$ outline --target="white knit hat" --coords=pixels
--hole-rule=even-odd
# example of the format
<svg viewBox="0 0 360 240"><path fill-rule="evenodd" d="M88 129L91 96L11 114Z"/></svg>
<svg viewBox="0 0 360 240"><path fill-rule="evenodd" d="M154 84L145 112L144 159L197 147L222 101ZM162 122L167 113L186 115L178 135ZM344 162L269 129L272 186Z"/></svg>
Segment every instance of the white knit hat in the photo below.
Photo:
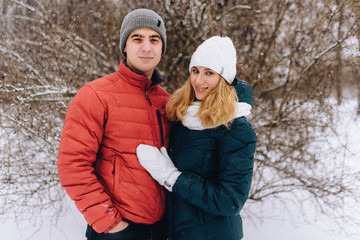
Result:
<svg viewBox="0 0 360 240"><path fill-rule="evenodd" d="M213 36L202 43L196 50L193 54L190 62L189 69L190 73L193 66L202 66L211 69L219 74L231 85L236 75L236 52L235 48L231 39L227 37Z"/></svg>

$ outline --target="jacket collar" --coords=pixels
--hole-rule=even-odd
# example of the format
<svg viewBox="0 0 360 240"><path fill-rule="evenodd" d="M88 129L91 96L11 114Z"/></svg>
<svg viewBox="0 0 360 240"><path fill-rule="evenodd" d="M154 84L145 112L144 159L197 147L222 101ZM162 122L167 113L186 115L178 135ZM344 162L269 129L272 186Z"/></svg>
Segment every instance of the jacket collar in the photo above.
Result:
<svg viewBox="0 0 360 240"><path fill-rule="evenodd" d="M144 76L140 74L135 73L127 64L125 59L123 59L120 63L119 68L117 72L121 75L125 75L124 81L125 81L135 86L142 88L146 90L150 88L151 86L160 84L160 83L164 82L164 80L161 76L158 70L155 67L151 80Z"/></svg>
<svg viewBox="0 0 360 240"><path fill-rule="evenodd" d="M184 116L182 123L184 126L191 130L200 130L211 129L209 128L211 127L204 127L201 122L197 115L198 112L200 107L201 102L200 101L196 101L190 106L189 107L187 112ZM228 120L230 121L236 118L238 118L244 116L248 116L250 113L251 107L252 109L251 105L245 102L238 102L237 105L236 112L234 118ZM217 127L223 124L225 124L225 122L224 122L210 128L216 128Z"/></svg>

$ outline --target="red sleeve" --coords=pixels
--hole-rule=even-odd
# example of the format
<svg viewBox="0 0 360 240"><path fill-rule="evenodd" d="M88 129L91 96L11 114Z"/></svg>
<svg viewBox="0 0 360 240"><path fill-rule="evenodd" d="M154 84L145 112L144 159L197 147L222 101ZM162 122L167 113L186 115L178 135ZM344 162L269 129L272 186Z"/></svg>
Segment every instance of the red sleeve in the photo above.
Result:
<svg viewBox="0 0 360 240"><path fill-rule="evenodd" d="M121 218L120 214L113 204L109 195L104 191L104 187L98 180L94 172L94 165L97 153L102 140L106 115L106 111L100 100L94 91L89 86L85 85L79 91L71 103L67 114L65 120L60 143L58 155L58 171L61 184L65 189L70 198L74 201L77 207L84 216L89 225L93 227L96 232L108 232L120 222Z"/></svg>

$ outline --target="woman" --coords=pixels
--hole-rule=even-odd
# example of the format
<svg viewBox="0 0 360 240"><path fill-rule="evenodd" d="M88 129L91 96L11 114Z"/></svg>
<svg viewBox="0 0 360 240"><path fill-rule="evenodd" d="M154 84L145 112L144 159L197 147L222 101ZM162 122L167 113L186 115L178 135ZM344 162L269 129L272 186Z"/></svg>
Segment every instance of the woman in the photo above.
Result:
<svg viewBox="0 0 360 240"><path fill-rule="evenodd" d="M256 134L245 116L249 114L253 100L253 93L250 85L235 78L236 66L236 52L232 42L228 37L215 36L210 38L200 45L192 56L189 68L190 76L183 86L174 93L167 104L167 113L169 120L175 122L170 140L169 156L163 146L160 150L152 146L142 144L137 147L137 153L140 163L150 174L157 181L168 189L167 207L170 238L176 240L205 239L238 240L243 237L242 228L242 221L239 213L248 197L250 188L253 169L253 160L256 144Z"/></svg>

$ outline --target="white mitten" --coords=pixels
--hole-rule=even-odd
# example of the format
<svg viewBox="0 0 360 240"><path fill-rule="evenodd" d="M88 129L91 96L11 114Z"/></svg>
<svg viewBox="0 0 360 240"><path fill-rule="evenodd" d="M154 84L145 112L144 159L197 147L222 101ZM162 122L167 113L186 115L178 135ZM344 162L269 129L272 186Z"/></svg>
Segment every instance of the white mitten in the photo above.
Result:
<svg viewBox="0 0 360 240"><path fill-rule="evenodd" d="M161 151L157 148L153 146L143 144L139 144L136 149L137 156L141 165L147 170L152 177L162 185L166 187L170 191L172 191L172 188L175 183L181 172L176 168L171 160L168 155L165 147L161 147Z"/></svg>

